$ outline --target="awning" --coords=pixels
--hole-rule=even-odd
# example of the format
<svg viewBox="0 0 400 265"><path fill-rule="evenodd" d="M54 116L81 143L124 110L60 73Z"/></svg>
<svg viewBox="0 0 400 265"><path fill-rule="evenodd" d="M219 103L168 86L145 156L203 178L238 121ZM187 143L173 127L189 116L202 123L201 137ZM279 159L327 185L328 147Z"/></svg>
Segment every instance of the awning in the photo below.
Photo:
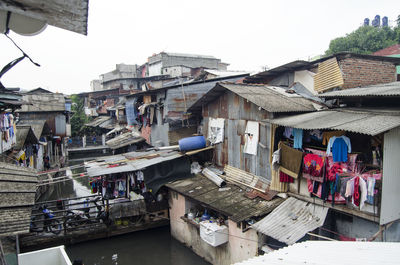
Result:
<svg viewBox="0 0 400 265"><path fill-rule="evenodd" d="M291 197L276 208L268 215L258 222L251 226L254 229L277 240L285 243L289 245L293 244L303 237L306 233L315 229L323 225L329 208L320 206L307 202L302 201L292 197Z"/></svg>
<svg viewBox="0 0 400 265"><path fill-rule="evenodd" d="M282 126L308 130L319 129L323 129L342 130L370 135L374 136L397 127L400 126L400 110L364 109L331 109L297 115L281 118L268 120L273 124Z"/></svg>
<svg viewBox="0 0 400 265"><path fill-rule="evenodd" d="M105 157L103 158L98 158L97 161L84 163L89 176L92 177L110 174L127 172L141 170L147 167L167 161L179 158L183 156L181 153L174 151L145 151L141 152L132 152L124 154Z"/></svg>

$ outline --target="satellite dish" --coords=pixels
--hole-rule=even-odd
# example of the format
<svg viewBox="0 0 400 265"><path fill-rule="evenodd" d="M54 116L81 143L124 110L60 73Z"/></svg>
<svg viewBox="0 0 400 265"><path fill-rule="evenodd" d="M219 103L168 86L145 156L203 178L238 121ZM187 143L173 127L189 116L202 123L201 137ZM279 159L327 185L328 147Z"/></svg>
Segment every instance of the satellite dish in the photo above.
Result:
<svg viewBox="0 0 400 265"><path fill-rule="evenodd" d="M40 33L46 28L47 24L46 22L33 18L12 12L11 12L9 20L8 28L18 34L26 36L32 36ZM7 15L8 11L4 10L0 10L0 32L5 33L7 29Z"/></svg>

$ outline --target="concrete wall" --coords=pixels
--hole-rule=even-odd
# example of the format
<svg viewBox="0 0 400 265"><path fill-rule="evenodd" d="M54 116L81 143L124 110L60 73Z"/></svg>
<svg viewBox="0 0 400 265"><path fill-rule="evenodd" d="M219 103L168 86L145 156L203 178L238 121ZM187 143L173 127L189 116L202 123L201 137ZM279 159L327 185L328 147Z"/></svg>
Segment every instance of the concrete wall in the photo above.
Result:
<svg viewBox="0 0 400 265"><path fill-rule="evenodd" d="M337 230L339 234L345 235L351 238L364 239L368 239L374 235L378 232L380 227L378 223L375 223L355 216L347 218L336 218L336 224ZM400 221L395 221L393 225L388 228L384 233L383 231L383 238L379 237L374 241L395 242L400 242Z"/></svg>
<svg viewBox="0 0 400 265"><path fill-rule="evenodd" d="M201 239L199 229L193 225L185 222L179 217L184 216L188 208L187 205L191 202L186 200L184 196L170 190L169 199L170 197L170 217L171 235L176 239L191 248L198 255L215 265L226 265L241 261L255 256L257 254L258 246L258 237L255 231L251 230L244 233L241 232L241 228L237 227L236 223L229 220L228 224L229 228L229 242L217 247L213 247Z"/></svg>
<svg viewBox="0 0 400 265"><path fill-rule="evenodd" d="M102 83L102 86L103 90L113 89L118 88L122 88L120 89L127 90L140 89L137 79L132 78L130 79L117 79L109 81Z"/></svg>
<svg viewBox="0 0 400 265"><path fill-rule="evenodd" d="M343 76L344 82L343 88L351 88L370 85L388 83L396 81L396 68L394 64L390 62L381 61L375 60L370 60L358 58L346 58L339 61L339 66L341 70Z"/></svg>
<svg viewBox="0 0 400 265"><path fill-rule="evenodd" d="M162 73L165 75L169 75L172 77L189 76L190 76L191 72L191 68L190 68L183 66L172 66L170 67L163 67L162 69Z"/></svg>
<svg viewBox="0 0 400 265"><path fill-rule="evenodd" d="M118 79L131 78L137 78L137 65L117 64L116 69L110 72L100 75L100 78L102 83Z"/></svg>
<svg viewBox="0 0 400 265"><path fill-rule="evenodd" d="M149 68L149 76L159 75L163 73L162 69L166 67L183 66L191 68L196 68L200 67L212 69L226 70L227 64L221 63L221 60L211 56L192 55L186 54L178 54L168 53L162 52L162 53L154 55L148 58Z"/></svg>
<svg viewBox="0 0 400 265"><path fill-rule="evenodd" d="M148 75L150 76L154 76L161 75L162 66L162 62L157 62L159 63L149 64L148 72L149 70Z"/></svg>
<svg viewBox="0 0 400 265"><path fill-rule="evenodd" d="M228 221L229 228L229 246L231 255L231 263L241 262L242 261L253 257L258 254L258 236L256 230L251 229L244 233L242 233L242 229L236 225L236 223L230 220Z"/></svg>
<svg viewBox="0 0 400 265"><path fill-rule="evenodd" d="M163 54L162 63L163 61L163 67L175 66L180 65L192 68L202 67L212 69L218 69L218 66L221 61L220 59L214 58L203 57L199 56L200 57L184 56L176 56L167 54Z"/></svg>
<svg viewBox="0 0 400 265"><path fill-rule="evenodd" d="M91 91L99 91L103 89L103 87L101 83L101 80L97 79L96 80L92 80L90 83L91 89Z"/></svg>

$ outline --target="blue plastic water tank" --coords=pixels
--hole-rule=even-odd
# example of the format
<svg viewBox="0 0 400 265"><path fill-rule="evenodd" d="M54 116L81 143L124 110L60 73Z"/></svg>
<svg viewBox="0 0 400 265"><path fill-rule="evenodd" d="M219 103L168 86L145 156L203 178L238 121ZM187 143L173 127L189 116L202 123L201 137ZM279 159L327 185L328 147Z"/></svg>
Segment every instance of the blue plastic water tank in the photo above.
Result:
<svg viewBox="0 0 400 265"><path fill-rule="evenodd" d="M388 17L386 16L385 15L382 19L382 27L387 27L388 25Z"/></svg>
<svg viewBox="0 0 400 265"><path fill-rule="evenodd" d="M376 27L380 27L380 16L378 15L376 15L372 22L372 26Z"/></svg>
<svg viewBox="0 0 400 265"><path fill-rule="evenodd" d="M369 18L365 18L364 21L364 26L369 26L369 22L370 22Z"/></svg>
<svg viewBox="0 0 400 265"><path fill-rule="evenodd" d="M206 147L206 138L205 140L204 136L192 136L194 137L190 137L184 138L179 140L178 144L181 151L187 151L196 149L200 149Z"/></svg>

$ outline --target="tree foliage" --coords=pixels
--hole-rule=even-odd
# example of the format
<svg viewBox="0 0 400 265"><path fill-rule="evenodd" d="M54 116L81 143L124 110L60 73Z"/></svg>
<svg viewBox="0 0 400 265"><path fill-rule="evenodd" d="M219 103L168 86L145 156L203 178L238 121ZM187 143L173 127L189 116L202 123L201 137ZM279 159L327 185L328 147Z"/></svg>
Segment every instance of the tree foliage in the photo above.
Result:
<svg viewBox="0 0 400 265"><path fill-rule="evenodd" d="M349 52L363 54L370 54L377 51L395 44L400 43L400 15L397 21L397 26L393 28L388 27L384 27L362 26L357 29L344 37L340 37L332 40L329 45L329 49L326 51L326 55L329 55L340 52Z"/></svg>
<svg viewBox="0 0 400 265"><path fill-rule="evenodd" d="M89 121L84 111L84 104L83 99L77 96L78 95L73 95L71 96L72 104L72 109L73 115L71 118L71 130L72 136L75 136L82 135L85 126L83 125Z"/></svg>

